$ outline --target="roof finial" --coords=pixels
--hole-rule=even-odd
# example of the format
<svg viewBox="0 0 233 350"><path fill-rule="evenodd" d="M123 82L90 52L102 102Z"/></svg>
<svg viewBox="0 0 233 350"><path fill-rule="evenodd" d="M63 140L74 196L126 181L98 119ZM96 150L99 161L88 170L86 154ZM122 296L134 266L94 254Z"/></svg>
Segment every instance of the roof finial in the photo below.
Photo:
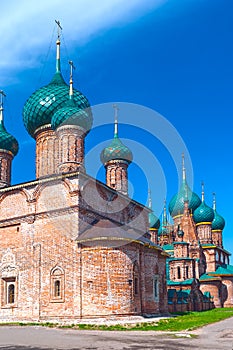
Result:
<svg viewBox="0 0 233 350"><path fill-rule="evenodd" d="M186 180L186 176L185 161L185 156L183 152L182 154L182 180L185 181Z"/></svg>
<svg viewBox="0 0 233 350"><path fill-rule="evenodd" d="M113 107L115 111L114 120L114 138L118 138L118 114L119 108L117 104L113 104Z"/></svg>
<svg viewBox="0 0 233 350"><path fill-rule="evenodd" d="M62 29L61 25L59 20L55 20L55 22L57 25L57 39L56 43L57 47L56 58L56 72L60 72L60 33Z"/></svg>
<svg viewBox="0 0 233 350"><path fill-rule="evenodd" d="M148 206L151 210L152 208L152 204L151 191L152 190L148 189Z"/></svg>
<svg viewBox="0 0 233 350"><path fill-rule="evenodd" d="M203 180L201 184L202 186L202 202L204 202L204 195L205 197L204 188L204 183Z"/></svg>
<svg viewBox="0 0 233 350"><path fill-rule="evenodd" d="M0 90L0 123L3 123L3 98L7 96L6 95L3 90Z"/></svg>
<svg viewBox="0 0 233 350"><path fill-rule="evenodd" d="M213 210L216 210L216 194L217 193L213 192Z"/></svg>
<svg viewBox="0 0 233 350"><path fill-rule="evenodd" d="M73 97L73 69L75 69L75 67L73 63L73 61L69 61L70 69L70 86L69 95L71 100Z"/></svg>
<svg viewBox="0 0 233 350"><path fill-rule="evenodd" d="M167 216L166 203L166 199L164 199L164 203L163 214L163 226L167 225Z"/></svg>

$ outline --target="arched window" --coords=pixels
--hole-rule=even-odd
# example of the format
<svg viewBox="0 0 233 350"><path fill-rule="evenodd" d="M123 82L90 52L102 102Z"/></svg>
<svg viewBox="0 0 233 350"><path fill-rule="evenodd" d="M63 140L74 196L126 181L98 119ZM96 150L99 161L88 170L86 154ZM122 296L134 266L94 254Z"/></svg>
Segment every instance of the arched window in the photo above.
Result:
<svg viewBox="0 0 233 350"><path fill-rule="evenodd" d="M61 284L60 280L55 280L54 285L54 296L56 297L60 297L61 295Z"/></svg>
<svg viewBox="0 0 233 350"><path fill-rule="evenodd" d="M8 285L7 298L7 303L9 304L13 304L15 301L15 285L11 283L11 284Z"/></svg>
<svg viewBox="0 0 233 350"><path fill-rule="evenodd" d="M51 271L50 280L51 278L50 285L50 301L53 302L64 302L64 296L65 292L64 291L65 287L64 276L64 272L62 268L58 266L55 266Z"/></svg>
<svg viewBox="0 0 233 350"><path fill-rule="evenodd" d="M186 277L188 280L189 276L189 266L186 266Z"/></svg>

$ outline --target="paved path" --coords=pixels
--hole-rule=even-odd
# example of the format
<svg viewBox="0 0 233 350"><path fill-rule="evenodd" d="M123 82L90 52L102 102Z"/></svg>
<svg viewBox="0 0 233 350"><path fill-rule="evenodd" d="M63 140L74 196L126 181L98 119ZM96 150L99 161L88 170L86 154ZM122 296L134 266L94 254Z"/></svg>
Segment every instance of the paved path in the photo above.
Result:
<svg viewBox="0 0 233 350"><path fill-rule="evenodd" d="M195 350L199 349L224 350L233 350L233 318L205 327L192 333L197 335L199 338L187 338L185 333L177 333L176 336L159 332L118 331L82 331L58 329L53 329L41 327L12 327L4 326L0 327L0 350L42 350L46 349L93 350L146 350L150 349L179 350Z"/></svg>

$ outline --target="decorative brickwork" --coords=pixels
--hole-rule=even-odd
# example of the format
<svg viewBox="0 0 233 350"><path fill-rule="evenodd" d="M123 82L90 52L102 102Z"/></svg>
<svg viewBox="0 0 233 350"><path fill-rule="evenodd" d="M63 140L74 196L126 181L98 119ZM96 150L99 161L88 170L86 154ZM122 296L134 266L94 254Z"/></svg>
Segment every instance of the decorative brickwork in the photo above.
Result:
<svg viewBox="0 0 233 350"><path fill-rule="evenodd" d="M59 147L58 166L57 172L64 173L81 170L81 171L85 171L84 158L84 139L85 135L84 130L77 126L73 125L65 125L59 127L56 132L58 136L59 143Z"/></svg>
<svg viewBox="0 0 233 350"><path fill-rule="evenodd" d="M14 155L10 152L5 150L0 150L0 188L8 186L11 184L11 167L13 156Z"/></svg>
<svg viewBox="0 0 233 350"><path fill-rule="evenodd" d="M50 320L54 321L67 320L73 321L82 317L106 317L112 315L145 315L167 313L167 303L165 273L166 257L161 248L157 247L141 234L147 230L148 210L123 196L116 197L115 192L84 174L72 173L67 176L47 177L41 182L37 181L24 185L0 190L0 207L1 218L0 225L0 320L5 321L30 320ZM108 213L103 210L107 203L115 206L113 211ZM121 227L127 217L128 224L124 231ZM93 195L95 187L100 196ZM111 224L110 217L116 224ZM99 208L95 212L92 208Z"/></svg>
<svg viewBox="0 0 233 350"><path fill-rule="evenodd" d="M111 160L105 165L106 171L106 184L110 187L125 195L129 194L128 193L128 175L127 170L128 166L128 162L123 160Z"/></svg>

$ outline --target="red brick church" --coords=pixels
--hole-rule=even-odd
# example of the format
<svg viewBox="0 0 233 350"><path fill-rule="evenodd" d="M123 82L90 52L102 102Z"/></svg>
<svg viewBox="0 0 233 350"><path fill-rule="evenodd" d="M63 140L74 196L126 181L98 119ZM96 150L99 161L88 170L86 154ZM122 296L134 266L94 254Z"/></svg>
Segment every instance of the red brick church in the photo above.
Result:
<svg viewBox="0 0 233 350"><path fill-rule="evenodd" d="M132 151L119 139L117 117L112 143L101 152L101 160L106 170L106 184L98 181L87 174L85 168L85 138L92 126L93 117L90 105L86 97L72 85L72 61L69 86L63 79L60 64L60 36L58 31L55 74L47 85L34 92L25 103L23 111L24 126L36 143L36 179L26 183L11 185L11 164L18 151L18 142L4 127L3 92L1 92L0 117L0 321L73 321L88 318L137 315L149 316L165 314L169 311L209 309L214 306L233 306L233 268L229 264L229 253L223 249L222 238L224 219L213 209L207 207L203 198L202 202L188 187L184 173L182 188L169 205L174 224L168 223L165 208L161 225L151 209L151 202L148 208L128 197L128 168L133 158Z"/></svg>
<svg viewBox="0 0 233 350"><path fill-rule="evenodd" d="M133 156L129 148L122 143L118 136L118 124L116 120L113 142L101 152L101 159L106 169L106 185L86 174L85 168L84 145L85 138L92 126L93 118L89 102L81 92L73 88L71 63L70 85L67 85L62 76L60 64L60 34L56 43L56 71L49 84L34 92L25 103L23 117L25 127L36 143L36 180L11 186L11 164L18 151L18 141L5 130L3 118L3 98L0 110L0 244L0 321L34 320L73 321L83 318L135 315L155 315L167 313L166 263L167 253L159 246L151 241L148 229L148 215L150 211L147 207L129 198L127 169Z"/></svg>

